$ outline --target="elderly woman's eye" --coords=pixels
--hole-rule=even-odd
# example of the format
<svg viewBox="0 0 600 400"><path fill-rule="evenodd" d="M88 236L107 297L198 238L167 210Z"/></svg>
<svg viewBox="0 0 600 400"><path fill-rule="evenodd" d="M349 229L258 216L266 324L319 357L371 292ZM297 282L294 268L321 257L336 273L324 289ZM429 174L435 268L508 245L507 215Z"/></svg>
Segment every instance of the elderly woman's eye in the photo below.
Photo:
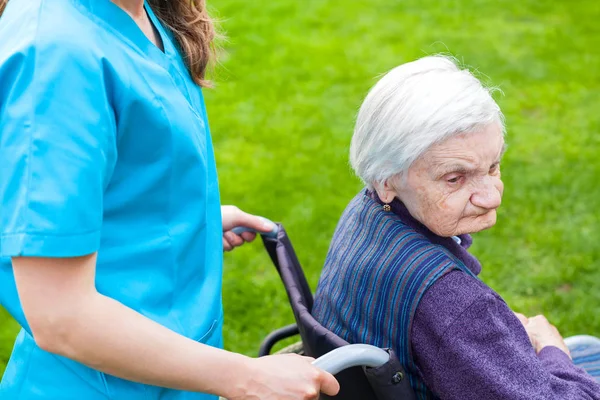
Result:
<svg viewBox="0 0 600 400"><path fill-rule="evenodd" d="M451 184L458 183L460 181L461 177L459 174L458 176L455 176L449 177L445 180L449 183L453 183Z"/></svg>
<svg viewBox="0 0 600 400"><path fill-rule="evenodd" d="M500 168L500 164L498 163L491 166L489 172L490 174L494 174L498 172Z"/></svg>

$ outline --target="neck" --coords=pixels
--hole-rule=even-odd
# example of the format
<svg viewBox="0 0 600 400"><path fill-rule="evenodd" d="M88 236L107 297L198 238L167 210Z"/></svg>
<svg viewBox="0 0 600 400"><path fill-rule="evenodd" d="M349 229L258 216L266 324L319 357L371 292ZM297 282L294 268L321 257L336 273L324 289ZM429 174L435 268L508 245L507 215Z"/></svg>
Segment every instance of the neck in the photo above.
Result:
<svg viewBox="0 0 600 400"><path fill-rule="evenodd" d="M115 4L121 8L131 16L136 19L145 14L144 5L144 0L110 0Z"/></svg>

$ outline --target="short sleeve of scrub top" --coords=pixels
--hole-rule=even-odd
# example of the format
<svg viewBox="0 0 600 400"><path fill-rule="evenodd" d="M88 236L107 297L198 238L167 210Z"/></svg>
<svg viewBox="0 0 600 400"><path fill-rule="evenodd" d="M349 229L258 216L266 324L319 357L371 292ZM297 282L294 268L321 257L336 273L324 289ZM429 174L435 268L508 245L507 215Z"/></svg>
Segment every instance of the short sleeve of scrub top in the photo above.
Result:
<svg viewBox="0 0 600 400"><path fill-rule="evenodd" d="M96 287L99 292L186 337L214 347L222 347L222 231L216 166L202 93L190 77L173 37L161 24L147 4L146 9L164 44L164 53L151 43L128 15L109 0L10 0L0 23L0 304L23 326L0 384L0 397L14 400L79 399L208 400L216 397L204 394L184 392L126 381L40 349L35 343L20 304L11 264L11 256L72 257L97 252Z"/></svg>
<svg viewBox="0 0 600 400"><path fill-rule="evenodd" d="M103 207L103 192L109 180L116 160L115 119L107 98L106 87L101 75L96 72L97 64L92 57L79 49L70 49L68 41L50 49L36 48L36 54L16 56L2 64L2 78L13 82L11 86L0 85L2 104L2 128L0 152L3 178L0 182L0 199L2 206L0 248L2 257L20 256L69 257L93 253L99 250Z"/></svg>

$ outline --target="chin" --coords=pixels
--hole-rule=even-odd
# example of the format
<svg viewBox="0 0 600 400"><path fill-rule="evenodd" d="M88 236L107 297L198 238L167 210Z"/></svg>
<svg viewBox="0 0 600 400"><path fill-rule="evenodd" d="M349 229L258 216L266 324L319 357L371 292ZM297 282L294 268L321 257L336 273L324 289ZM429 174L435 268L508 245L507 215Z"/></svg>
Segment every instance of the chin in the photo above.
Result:
<svg viewBox="0 0 600 400"><path fill-rule="evenodd" d="M465 233L470 233L468 232L461 232L457 229L456 228L450 229L437 229L427 226L428 229L438 236L443 237L450 237L459 235Z"/></svg>
<svg viewBox="0 0 600 400"><path fill-rule="evenodd" d="M493 210L477 218L477 226L468 233L474 233L492 228L496 223L497 219L497 215L495 210Z"/></svg>

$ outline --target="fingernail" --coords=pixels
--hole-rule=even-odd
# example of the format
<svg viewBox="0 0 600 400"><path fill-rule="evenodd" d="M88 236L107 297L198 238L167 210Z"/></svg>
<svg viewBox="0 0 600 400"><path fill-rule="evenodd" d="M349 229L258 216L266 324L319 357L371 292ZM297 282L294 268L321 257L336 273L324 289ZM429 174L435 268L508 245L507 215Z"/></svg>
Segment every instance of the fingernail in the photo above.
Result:
<svg viewBox="0 0 600 400"><path fill-rule="evenodd" d="M259 218L262 220L262 224L264 228L264 229L269 230L273 230L275 227L274 223L273 223L262 217Z"/></svg>

